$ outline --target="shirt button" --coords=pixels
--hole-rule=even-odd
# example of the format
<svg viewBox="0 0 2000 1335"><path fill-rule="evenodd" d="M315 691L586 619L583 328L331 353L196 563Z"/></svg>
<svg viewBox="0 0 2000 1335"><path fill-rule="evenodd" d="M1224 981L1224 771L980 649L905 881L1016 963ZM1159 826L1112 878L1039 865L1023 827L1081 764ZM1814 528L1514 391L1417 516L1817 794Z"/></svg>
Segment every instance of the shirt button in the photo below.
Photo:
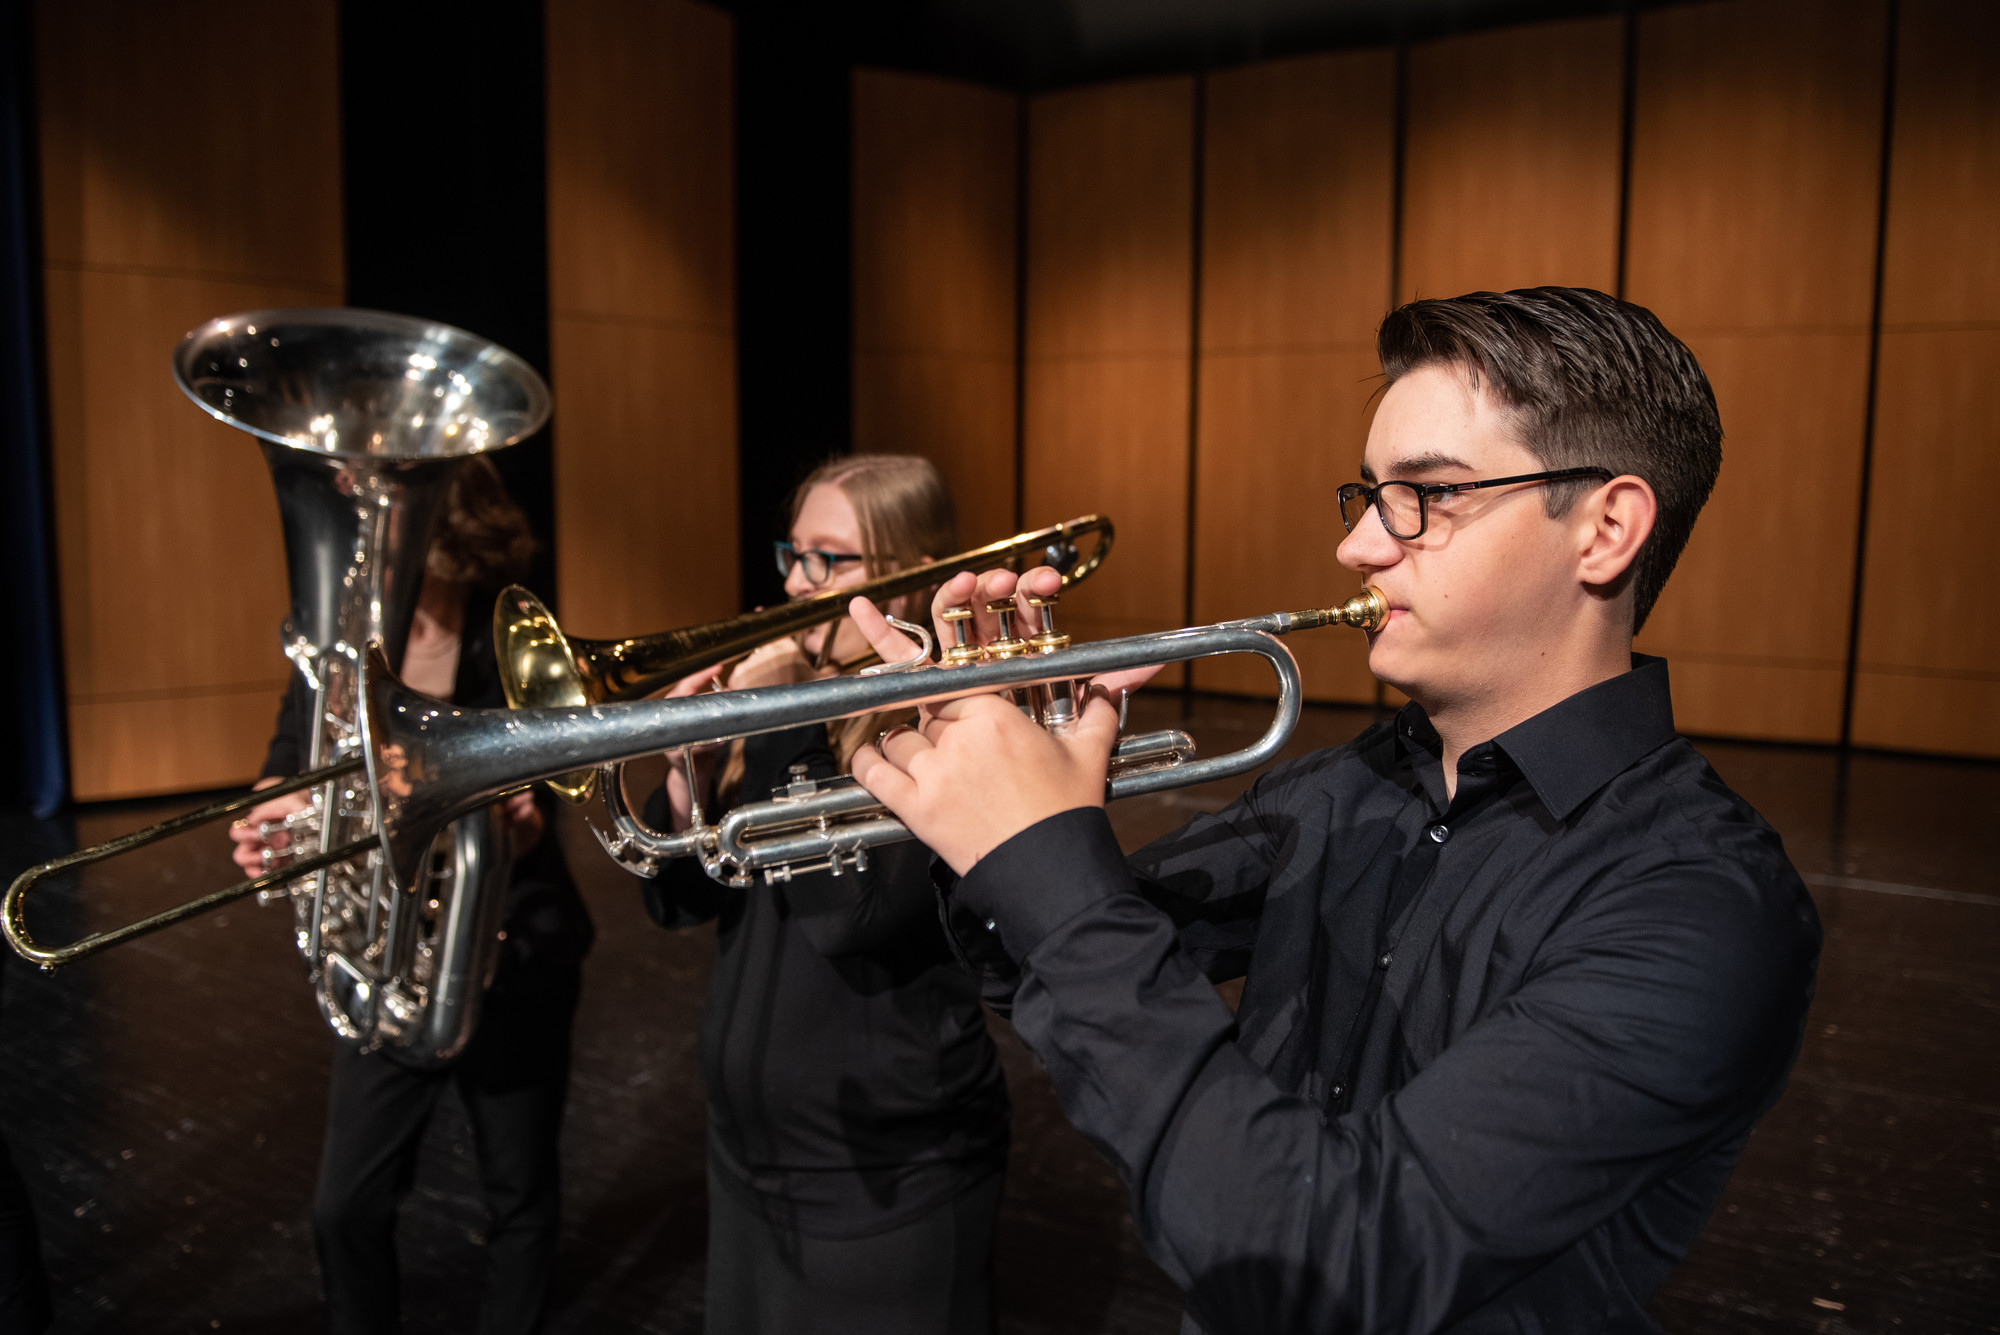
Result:
<svg viewBox="0 0 2000 1335"><path fill-rule="evenodd" d="M1345 1087L1341 1084L1335 1084L1330 1091L1330 1099L1337 1100L1345 1093Z"/></svg>
<svg viewBox="0 0 2000 1335"><path fill-rule="evenodd" d="M985 921L985 927L990 932L997 933L997 919L990 918Z"/></svg>
<svg viewBox="0 0 2000 1335"><path fill-rule="evenodd" d="M1429 836L1435 843L1442 844L1450 837L1450 831L1446 825L1441 823L1430 826L1428 832Z"/></svg>
<svg viewBox="0 0 2000 1335"><path fill-rule="evenodd" d="M1378 959L1377 964L1380 969L1386 970L1391 966L1393 958L1393 952L1384 952Z"/></svg>

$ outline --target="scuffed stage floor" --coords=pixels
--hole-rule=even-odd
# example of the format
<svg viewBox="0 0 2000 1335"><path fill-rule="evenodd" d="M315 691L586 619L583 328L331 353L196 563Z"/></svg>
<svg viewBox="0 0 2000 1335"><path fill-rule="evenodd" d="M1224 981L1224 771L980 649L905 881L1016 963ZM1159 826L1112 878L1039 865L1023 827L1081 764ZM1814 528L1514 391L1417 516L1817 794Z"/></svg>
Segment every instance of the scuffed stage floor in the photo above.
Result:
<svg viewBox="0 0 2000 1335"><path fill-rule="evenodd" d="M1817 1001L1791 1089L1755 1135L1716 1219L1655 1307L1669 1332L2000 1332L2000 1044L2000 875L1991 848L2000 823L2000 765L1707 742L1715 766L1779 828L1816 897L1828 932ZM289 943L289 915L243 903L47 977L8 955L0 1030L0 1122L37 1205L63 1332L308 1331L317 1328L317 1280L309 1217L330 1046ZM604 859L578 819L560 831L599 928L581 1009L565 1144L566 1220L557 1332L699 1332L704 1248L703 1105L694 1044L713 947L712 932L663 933L645 918L631 884ZM1015 1108L1015 1142L1000 1244L1003 1332L1174 1332L1178 1296L1135 1245L1122 1191L1098 1156L1065 1124L1031 1058L998 1022ZM434 1123L400 1236L409 1332L471 1330L478 1293L481 1217L468 1127L449 1097ZM49 935L125 916L233 879L219 831L90 879L88 913L62 898L34 920ZM188 805L155 803L86 810L64 824L0 816L0 869L8 876L75 841L92 843ZM1128 848L1227 798L1226 791L1183 790L1113 809ZM1258 705L1195 697L1191 726L1209 752L1243 743L1266 722ZM1293 750L1340 741L1367 722L1365 710L1309 709ZM1134 727L1173 725L1183 702L1169 694L1149 701Z"/></svg>

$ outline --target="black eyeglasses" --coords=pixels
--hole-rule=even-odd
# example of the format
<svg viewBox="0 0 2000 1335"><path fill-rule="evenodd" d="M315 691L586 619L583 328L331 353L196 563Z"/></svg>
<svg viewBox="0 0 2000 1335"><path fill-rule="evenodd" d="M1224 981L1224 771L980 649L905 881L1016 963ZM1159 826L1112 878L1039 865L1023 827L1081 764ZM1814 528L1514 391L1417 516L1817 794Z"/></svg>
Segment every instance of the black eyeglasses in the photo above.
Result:
<svg viewBox="0 0 2000 1335"><path fill-rule="evenodd" d="M794 567L802 564L807 578L814 585L824 584L838 566L846 563L864 561L866 556L858 554L838 553L815 549L800 550L787 540L774 543L777 568L781 575L788 577Z"/></svg>
<svg viewBox="0 0 2000 1335"><path fill-rule="evenodd" d="M1602 467L1578 467L1462 483L1438 484L1390 480L1371 486L1361 483L1348 483L1337 488L1336 497L1345 529L1351 533L1364 518L1371 507L1379 507L1385 528L1392 537L1411 541L1423 535L1428 526L1428 501L1431 497L1512 484L1555 481L1590 476L1608 480L1615 475Z"/></svg>

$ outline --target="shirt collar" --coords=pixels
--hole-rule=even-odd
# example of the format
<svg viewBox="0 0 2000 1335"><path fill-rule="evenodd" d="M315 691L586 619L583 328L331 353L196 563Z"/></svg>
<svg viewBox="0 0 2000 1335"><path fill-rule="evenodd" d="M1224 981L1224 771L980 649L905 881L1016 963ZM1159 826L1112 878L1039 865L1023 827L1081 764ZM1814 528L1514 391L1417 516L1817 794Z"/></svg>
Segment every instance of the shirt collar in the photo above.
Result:
<svg viewBox="0 0 2000 1335"><path fill-rule="evenodd" d="M1632 670L1587 688L1499 735L1494 742L1525 778L1546 810L1561 821L1619 773L1675 736L1666 661L1634 653ZM1420 706L1412 703L1400 713L1397 736L1408 752L1435 755L1435 731ZM1429 780L1421 761L1412 755L1419 778Z"/></svg>
<svg viewBox="0 0 2000 1335"><path fill-rule="evenodd" d="M1632 670L1591 686L1501 734L1495 741L1520 769L1549 813L1561 821L1613 778L1675 736L1666 661L1634 653Z"/></svg>

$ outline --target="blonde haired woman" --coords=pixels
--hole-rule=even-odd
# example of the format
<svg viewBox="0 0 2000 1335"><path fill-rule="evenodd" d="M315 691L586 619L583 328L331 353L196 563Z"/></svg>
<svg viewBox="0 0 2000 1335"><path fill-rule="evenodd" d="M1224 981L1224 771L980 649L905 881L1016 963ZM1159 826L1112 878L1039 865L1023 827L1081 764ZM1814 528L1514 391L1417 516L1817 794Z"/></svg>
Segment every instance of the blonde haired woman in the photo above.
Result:
<svg viewBox="0 0 2000 1335"><path fill-rule="evenodd" d="M993 1329L992 1245L1008 1141L1008 1105L996 1051L986 1031L974 980L957 966L938 923L927 848L909 843L875 851L865 872L802 874L783 886L723 887L683 860L644 885L648 912L667 928L718 920L720 945L701 1037L709 1098L709 1241L706 1330L712 1335L869 1331L871 1335L985 1335ZM777 545L789 596L802 597L932 559L957 549L950 496L935 468L919 457L864 455L825 464L793 494L788 540ZM879 717L747 738L722 764L697 766L706 810L764 797L801 766L815 779L846 772L853 753L890 722ZM827 675L867 653L867 642L845 620L759 651L729 675L731 688ZM691 817L688 783L677 771L650 807L654 824L684 829ZM676 689L705 685L707 673Z"/></svg>

